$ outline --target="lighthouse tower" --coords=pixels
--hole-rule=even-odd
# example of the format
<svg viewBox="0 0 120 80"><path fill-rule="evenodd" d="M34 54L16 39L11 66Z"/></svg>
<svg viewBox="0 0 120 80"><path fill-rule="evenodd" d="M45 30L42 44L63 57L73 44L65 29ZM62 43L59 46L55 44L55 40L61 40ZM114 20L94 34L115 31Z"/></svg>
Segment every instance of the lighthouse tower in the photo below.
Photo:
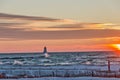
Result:
<svg viewBox="0 0 120 80"><path fill-rule="evenodd" d="M47 52L47 47L45 45L43 52L45 57L49 57L48 53Z"/></svg>

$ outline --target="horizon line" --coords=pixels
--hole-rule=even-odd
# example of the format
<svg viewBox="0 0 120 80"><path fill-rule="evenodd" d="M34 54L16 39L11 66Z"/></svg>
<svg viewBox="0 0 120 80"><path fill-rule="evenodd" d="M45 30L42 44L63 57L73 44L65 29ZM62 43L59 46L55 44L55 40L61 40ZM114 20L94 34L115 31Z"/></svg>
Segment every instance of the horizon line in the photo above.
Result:
<svg viewBox="0 0 120 80"><path fill-rule="evenodd" d="M113 50L96 50L94 51L50 51L47 53L58 53L62 52L60 53L65 52L63 53L69 52L67 53L72 52L113 52ZM40 53L40 54L44 52L40 52L36 51L38 52L34 51L36 52L33 51L31 52L0 52L0 54L15 54L26 53L24 54L31 53Z"/></svg>

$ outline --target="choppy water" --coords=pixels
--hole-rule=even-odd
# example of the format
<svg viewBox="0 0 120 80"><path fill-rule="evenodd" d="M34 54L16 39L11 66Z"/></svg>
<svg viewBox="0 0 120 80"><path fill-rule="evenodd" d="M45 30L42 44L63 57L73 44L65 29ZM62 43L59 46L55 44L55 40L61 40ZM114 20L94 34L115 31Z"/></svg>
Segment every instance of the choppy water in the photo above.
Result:
<svg viewBox="0 0 120 80"><path fill-rule="evenodd" d="M13 54L0 54L0 65L45 65L43 66L50 65L106 65L107 63L107 61L108 59L113 60L118 60L116 61L120 60L120 57L119 57L115 54L112 52L58 52L60 53L56 52L52 53L53 52L49 53L50 56L48 58L44 57L45 56L41 53L21 53L17 54L19 53ZM120 62L114 62L111 64L120 64Z"/></svg>

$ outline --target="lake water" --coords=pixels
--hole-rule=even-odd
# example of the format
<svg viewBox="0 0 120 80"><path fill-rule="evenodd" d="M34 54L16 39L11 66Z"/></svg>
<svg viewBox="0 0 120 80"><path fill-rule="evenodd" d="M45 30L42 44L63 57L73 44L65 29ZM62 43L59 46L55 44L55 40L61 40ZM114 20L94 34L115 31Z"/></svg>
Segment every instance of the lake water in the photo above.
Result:
<svg viewBox="0 0 120 80"><path fill-rule="evenodd" d="M99 51L97 52L52 52L48 53L50 56L46 58L45 56L44 58L44 54L40 53L21 53L11 54L13 53L9 54L0 54L0 65L40 65L45 66L60 65L107 65L107 61L108 59L112 61L119 61L120 59L120 57L116 55L116 54L112 52L103 51ZM120 62L111 62L111 64L120 64Z"/></svg>

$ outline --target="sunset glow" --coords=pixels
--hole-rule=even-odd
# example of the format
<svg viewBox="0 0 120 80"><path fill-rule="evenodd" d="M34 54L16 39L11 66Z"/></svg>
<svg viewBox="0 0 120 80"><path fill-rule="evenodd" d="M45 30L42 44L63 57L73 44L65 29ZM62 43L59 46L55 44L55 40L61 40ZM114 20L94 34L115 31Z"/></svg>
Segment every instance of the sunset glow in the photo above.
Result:
<svg viewBox="0 0 120 80"><path fill-rule="evenodd" d="M119 1L109 0L74 0L58 0L60 1L54 0L34 0L36 1L30 0L13 0L11 1L7 0L3 0L0 3L0 52L20 52L18 51L26 52L31 51L29 52L37 51L35 52L40 51L43 46L47 46L49 49L49 51L86 51L109 50L107 46L105 45L114 44L110 47L116 50L120 50L120 44L115 44L113 43L118 43L120 40L120 8Z"/></svg>
<svg viewBox="0 0 120 80"><path fill-rule="evenodd" d="M113 44L111 45L114 49L119 50L120 50L120 44Z"/></svg>

